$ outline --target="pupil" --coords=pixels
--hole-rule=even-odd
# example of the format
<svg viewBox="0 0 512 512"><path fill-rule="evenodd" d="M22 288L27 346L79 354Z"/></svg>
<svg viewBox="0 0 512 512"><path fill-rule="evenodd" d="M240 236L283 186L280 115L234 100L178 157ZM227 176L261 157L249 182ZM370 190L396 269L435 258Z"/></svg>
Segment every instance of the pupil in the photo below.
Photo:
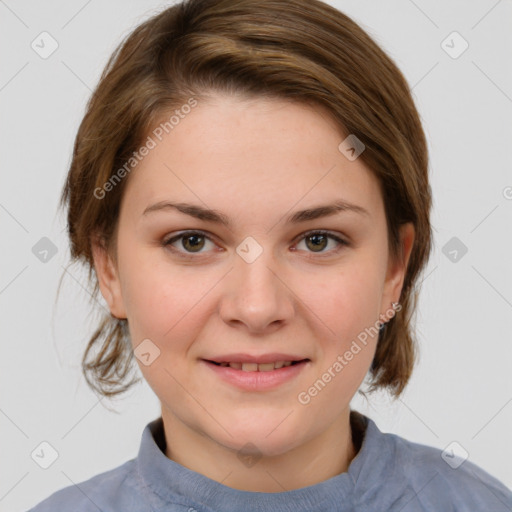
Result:
<svg viewBox="0 0 512 512"><path fill-rule="evenodd" d="M202 235L189 235L183 239L183 244L184 248L188 250L189 249L193 250L197 249L201 249L204 244L204 240L202 240L202 244L197 241L203 239ZM193 241L190 245L189 242L190 240L194 240ZM188 244L191 247L187 247Z"/></svg>
<svg viewBox="0 0 512 512"><path fill-rule="evenodd" d="M308 237L308 240L314 240L313 244L312 249L315 250L319 248L321 249L325 248L325 245L326 239L325 235L317 234L316 235L312 235Z"/></svg>

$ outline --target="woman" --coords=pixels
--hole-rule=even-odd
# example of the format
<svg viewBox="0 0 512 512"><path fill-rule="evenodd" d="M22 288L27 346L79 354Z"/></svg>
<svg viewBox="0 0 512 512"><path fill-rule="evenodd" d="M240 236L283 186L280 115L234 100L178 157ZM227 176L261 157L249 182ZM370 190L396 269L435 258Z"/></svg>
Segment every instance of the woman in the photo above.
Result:
<svg viewBox="0 0 512 512"><path fill-rule="evenodd" d="M161 402L162 415L144 429L138 457L76 486L61 489L31 510L37 512L65 510L83 511L204 510L341 511L510 510L512 494L503 484L470 462L380 431L372 420L349 407L367 374L371 380L370 391L382 388L399 397L411 376L415 354L412 324L418 280L431 252L430 193L426 140L408 85L394 63L355 22L321 1L194 0L172 6L139 26L113 55L91 99L77 136L73 157L63 195L73 258L84 262L110 310L89 343L82 363L90 387L108 397L124 392L133 382L125 382L135 357L142 374Z"/></svg>

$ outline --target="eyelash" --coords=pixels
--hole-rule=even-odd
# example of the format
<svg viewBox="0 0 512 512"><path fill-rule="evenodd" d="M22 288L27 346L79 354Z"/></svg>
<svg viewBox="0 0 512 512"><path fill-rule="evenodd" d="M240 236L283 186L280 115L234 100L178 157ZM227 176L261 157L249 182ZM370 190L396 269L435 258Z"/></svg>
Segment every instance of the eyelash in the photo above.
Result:
<svg viewBox="0 0 512 512"><path fill-rule="evenodd" d="M184 252L173 247L171 244L183 238L194 235L199 235L214 243L214 240L206 232L199 230L191 230L189 231L185 231L162 242L163 247L167 248L180 257L187 259L197 259L203 253ZM311 230L300 235L300 238L296 239L297 243L313 235L323 235L335 241L339 244L339 247L330 251L316 253L311 252L312 255L317 255L322 257L331 253L337 253L345 246L349 246L349 243L332 232L324 230Z"/></svg>

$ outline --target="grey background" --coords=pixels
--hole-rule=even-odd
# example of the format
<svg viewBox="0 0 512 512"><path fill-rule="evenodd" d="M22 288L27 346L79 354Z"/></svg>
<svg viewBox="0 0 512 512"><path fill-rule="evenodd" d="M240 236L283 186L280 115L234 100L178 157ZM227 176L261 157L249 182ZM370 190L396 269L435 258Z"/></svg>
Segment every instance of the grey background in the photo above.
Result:
<svg viewBox="0 0 512 512"><path fill-rule="evenodd" d="M157 1L0 1L1 66L0 71L1 161L0 218L2 233L0 303L2 333L0 367L1 396L0 401L0 511L23 511L55 491L117 466L136 455L144 425L159 415L159 403L147 384L141 384L109 411L87 387L80 371L80 358L94 324L83 270L70 265L63 215L57 212L58 199L71 154L73 141L87 100L112 50L135 26L167 4ZM470 459L512 488L512 447L509 439L512 423L511 339L512 301L512 239L511 235L512 207L511 137L512 133L512 4L510 0L472 1L355 0L330 2L360 23L394 59L410 82L429 140L434 206L435 249L424 279L417 324L421 358L406 392L395 404L384 394L374 395L369 405L356 398L354 406L374 419L381 430L396 433L411 440L443 449L455 441L468 452ZM48 469L42 469L30 456L43 440L51 444L60 455ZM60 46L45 60L30 47L43 30L49 32ZM470 44L458 58L450 57L440 44L455 30ZM40 253L43 236L55 245L56 255ZM452 52L462 48L460 39L447 40ZM60 299L55 303L57 287L63 274ZM464 256L460 250L461 241L468 249Z"/></svg>

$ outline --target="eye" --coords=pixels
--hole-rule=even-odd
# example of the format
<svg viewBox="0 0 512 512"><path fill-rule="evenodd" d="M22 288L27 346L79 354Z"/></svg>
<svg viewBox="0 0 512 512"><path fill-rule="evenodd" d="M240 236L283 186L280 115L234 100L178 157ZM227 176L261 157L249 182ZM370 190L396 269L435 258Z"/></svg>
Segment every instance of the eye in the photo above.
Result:
<svg viewBox="0 0 512 512"><path fill-rule="evenodd" d="M180 254L185 256L189 254L201 253L206 251L201 251L205 246L207 241L213 244L213 240L203 232L199 231L190 231L186 232L183 232L164 241L163 245ZM178 248L174 246L178 241Z"/></svg>
<svg viewBox="0 0 512 512"><path fill-rule="evenodd" d="M348 246L349 244L338 236L328 231L320 230L315 231L310 231L302 235L301 234L300 242L304 241L307 248L310 252L317 253L325 253L336 252L344 246ZM329 244L329 240L332 240L336 242L336 247L330 250L324 250Z"/></svg>

